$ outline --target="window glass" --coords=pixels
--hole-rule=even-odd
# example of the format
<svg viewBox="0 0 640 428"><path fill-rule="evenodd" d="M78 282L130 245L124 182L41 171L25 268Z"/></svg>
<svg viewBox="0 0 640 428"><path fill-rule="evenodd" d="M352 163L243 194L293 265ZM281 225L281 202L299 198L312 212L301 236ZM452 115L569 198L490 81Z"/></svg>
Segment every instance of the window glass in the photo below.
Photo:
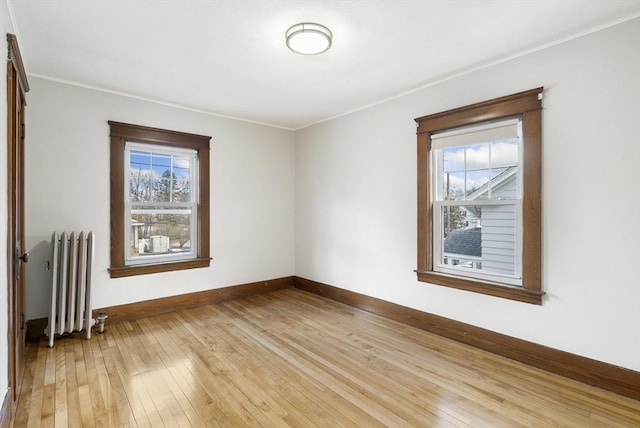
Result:
<svg viewBox="0 0 640 428"><path fill-rule="evenodd" d="M436 171L442 171L433 187L434 209L434 270L445 273L451 273L515 285L521 285L518 238L520 231L519 171L520 121L511 119L505 122L484 124L476 131L465 128L446 131L449 137L444 137L432 152ZM513 132L513 138L505 139L504 129ZM494 142L490 138L501 138Z"/></svg>
<svg viewBox="0 0 640 428"><path fill-rule="evenodd" d="M129 162L125 172L128 192L126 196L126 217L129 238L126 250L126 264L145 263L154 259L163 260L195 257L196 239L196 214L195 198L196 190L193 186L197 181L195 176L197 157L195 150L172 150L136 143L126 143L125 159Z"/></svg>
<svg viewBox="0 0 640 428"><path fill-rule="evenodd" d="M446 260L458 260L455 264L468 271L476 271L488 274L505 275L512 277L516 277L516 215L514 205L469 205L465 206L442 206L438 214L441 218L439 235L443 236L441 243L442 247L436 262L437 267L446 268L450 265Z"/></svg>

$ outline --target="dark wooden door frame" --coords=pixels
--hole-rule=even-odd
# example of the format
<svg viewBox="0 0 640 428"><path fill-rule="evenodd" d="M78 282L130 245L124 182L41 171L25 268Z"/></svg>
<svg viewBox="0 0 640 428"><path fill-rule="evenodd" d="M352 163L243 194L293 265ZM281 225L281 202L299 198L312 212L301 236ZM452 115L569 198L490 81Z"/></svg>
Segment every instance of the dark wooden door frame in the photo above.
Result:
<svg viewBox="0 0 640 428"><path fill-rule="evenodd" d="M7 302L9 346L8 364L10 396L13 411L18 394L17 387L24 348L24 268L23 264L28 258L22 257L24 240L24 109L26 105L26 93L30 90L16 37L12 34L7 34L8 51L7 74L7 145L8 157L7 161L8 213L7 248L8 296Z"/></svg>

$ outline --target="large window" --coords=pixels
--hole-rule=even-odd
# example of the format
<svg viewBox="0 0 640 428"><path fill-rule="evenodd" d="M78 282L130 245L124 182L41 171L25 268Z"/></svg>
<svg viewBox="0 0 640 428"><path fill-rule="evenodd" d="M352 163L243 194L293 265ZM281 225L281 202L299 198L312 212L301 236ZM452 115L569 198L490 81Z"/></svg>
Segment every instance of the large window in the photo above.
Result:
<svg viewBox="0 0 640 428"><path fill-rule="evenodd" d="M150 128L109 121L111 129L111 207L111 276L116 277L209 266L209 137Z"/></svg>
<svg viewBox="0 0 640 428"><path fill-rule="evenodd" d="M541 100L542 87L533 90L416 119L418 129L418 280L532 303L541 304L542 294L540 266L541 262L540 210Z"/></svg>

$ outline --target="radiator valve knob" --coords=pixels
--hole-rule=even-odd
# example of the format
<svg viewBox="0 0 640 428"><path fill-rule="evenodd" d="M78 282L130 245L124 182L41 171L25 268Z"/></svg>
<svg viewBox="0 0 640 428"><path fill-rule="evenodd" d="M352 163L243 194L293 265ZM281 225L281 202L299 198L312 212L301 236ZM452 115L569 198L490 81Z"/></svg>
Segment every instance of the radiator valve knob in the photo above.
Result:
<svg viewBox="0 0 640 428"><path fill-rule="evenodd" d="M96 318L98 326L98 333L104 333L106 319L108 318L107 314L104 312L99 312L97 317Z"/></svg>

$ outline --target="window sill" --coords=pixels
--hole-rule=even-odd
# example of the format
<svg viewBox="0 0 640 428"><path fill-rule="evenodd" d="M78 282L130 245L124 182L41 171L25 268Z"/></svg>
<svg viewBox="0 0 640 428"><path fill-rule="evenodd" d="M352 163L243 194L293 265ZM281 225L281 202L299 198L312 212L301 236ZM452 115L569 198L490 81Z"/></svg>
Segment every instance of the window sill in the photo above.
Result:
<svg viewBox="0 0 640 428"><path fill-rule="evenodd" d="M168 262L153 264L149 264L128 266L110 267L109 272L111 278L116 278L165 272L188 269L209 267L211 258L196 258L198 259L184 260L173 262Z"/></svg>
<svg viewBox="0 0 640 428"><path fill-rule="evenodd" d="M474 292L532 304L541 305L544 292L506 285L469 279L428 271L415 270L419 281Z"/></svg>

